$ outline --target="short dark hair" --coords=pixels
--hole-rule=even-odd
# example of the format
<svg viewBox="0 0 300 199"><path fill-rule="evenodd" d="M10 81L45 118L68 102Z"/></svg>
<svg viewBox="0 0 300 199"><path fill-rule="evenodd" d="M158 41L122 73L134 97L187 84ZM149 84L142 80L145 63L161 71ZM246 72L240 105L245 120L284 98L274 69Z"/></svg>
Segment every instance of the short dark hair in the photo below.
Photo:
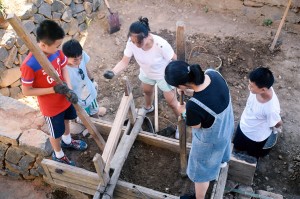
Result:
<svg viewBox="0 0 300 199"><path fill-rule="evenodd" d="M259 67L255 69L249 74L249 79L250 81L255 83L258 88L263 88L265 87L269 89L273 84L274 82L274 78L273 74L268 68L264 67Z"/></svg>
<svg viewBox="0 0 300 199"><path fill-rule="evenodd" d="M81 45L77 40L73 39L72 39L68 41L63 44L62 49L63 53L68 57L75 58L81 56L82 54L83 49Z"/></svg>
<svg viewBox="0 0 300 199"><path fill-rule="evenodd" d="M51 20L43 20L39 25L36 32L36 36L37 42L39 42L41 41L48 45L52 45L56 40L63 39L65 35L64 30L55 22Z"/></svg>
<svg viewBox="0 0 300 199"><path fill-rule="evenodd" d="M165 79L167 83L173 86L177 87L180 85L184 85L187 83L194 83L195 85L199 85L203 83L204 81L204 73L201 68L200 65L196 64L190 65L187 63L183 61L171 61L167 66L165 70Z"/></svg>
<svg viewBox="0 0 300 199"><path fill-rule="evenodd" d="M148 18L144 17L139 17L138 21L135 22L131 24L131 26L129 28L128 37L129 37L133 34L137 34L138 43L141 43L144 38L148 37L149 32L150 30Z"/></svg>

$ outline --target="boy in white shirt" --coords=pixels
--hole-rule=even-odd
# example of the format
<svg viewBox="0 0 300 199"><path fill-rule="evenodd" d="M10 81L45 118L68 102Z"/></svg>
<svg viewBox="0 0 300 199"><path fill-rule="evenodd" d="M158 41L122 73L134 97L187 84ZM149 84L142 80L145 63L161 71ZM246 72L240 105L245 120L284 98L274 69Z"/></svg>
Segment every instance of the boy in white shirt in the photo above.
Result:
<svg viewBox="0 0 300 199"><path fill-rule="evenodd" d="M248 87L250 91L246 106L242 114L240 122L237 128L235 136L233 142L234 144L234 148L240 151L246 151L250 155L256 157L262 157L266 155L270 152L270 149L263 149L264 145L271 134L274 127L278 128L282 126L282 121L280 115L280 105L277 96L274 91L272 86L274 82L274 77L271 71L268 68L260 67L251 72L249 75L249 83Z"/></svg>

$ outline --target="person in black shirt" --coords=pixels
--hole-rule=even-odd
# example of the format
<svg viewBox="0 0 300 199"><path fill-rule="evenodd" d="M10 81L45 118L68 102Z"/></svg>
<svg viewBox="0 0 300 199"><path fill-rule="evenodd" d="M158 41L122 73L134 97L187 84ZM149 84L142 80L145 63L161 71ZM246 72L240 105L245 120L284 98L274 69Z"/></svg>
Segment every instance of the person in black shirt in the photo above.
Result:
<svg viewBox="0 0 300 199"><path fill-rule="evenodd" d="M191 180L195 183L196 197L198 199L204 199L210 181L215 180L219 173L221 167L226 166L226 162L230 161L231 147L231 139L234 129L234 121L233 112L229 89L226 82L218 71L208 69L204 73L199 65L190 65L183 61L174 61L169 63L165 70L165 79L167 83L184 91L191 88L194 91L193 96L185 105L178 105L178 110L181 114L186 107L186 124L192 127L193 136L192 141L192 146L189 157L188 163L187 174Z"/></svg>

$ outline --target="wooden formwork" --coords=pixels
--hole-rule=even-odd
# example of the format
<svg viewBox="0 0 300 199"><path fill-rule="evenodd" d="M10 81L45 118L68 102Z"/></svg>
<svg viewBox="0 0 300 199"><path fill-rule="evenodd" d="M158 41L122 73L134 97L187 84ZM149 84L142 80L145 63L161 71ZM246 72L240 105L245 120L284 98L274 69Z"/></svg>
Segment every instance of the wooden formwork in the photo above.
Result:
<svg viewBox="0 0 300 199"><path fill-rule="evenodd" d="M102 155L98 154L94 156L93 160L97 173L88 171L84 169L60 163L52 160L45 159L41 162L46 174L45 180L49 183L58 185L77 190L89 194L94 195L95 199L104 198L102 199L115 198L144 198L144 196L148 196L152 198L178 198L178 197L152 190L148 188L132 184L118 180L121 171L125 161L133 144L141 130L141 127L145 117L145 109L140 109L136 112L131 90L127 78L124 79L126 88L115 118L108 131L103 131L104 133L108 133L108 139L105 145ZM94 121L97 129L102 130L101 122L96 119ZM123 125L129 111L130 119L126 127ZM113 173L110 177L109 173Z"/></svg>

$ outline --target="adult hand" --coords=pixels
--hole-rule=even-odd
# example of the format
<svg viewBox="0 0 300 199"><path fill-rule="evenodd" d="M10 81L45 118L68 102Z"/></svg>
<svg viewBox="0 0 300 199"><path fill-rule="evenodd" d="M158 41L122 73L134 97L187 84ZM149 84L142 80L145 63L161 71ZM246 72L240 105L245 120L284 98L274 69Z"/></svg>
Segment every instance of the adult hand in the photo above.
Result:
<svg viewBox="0 0 300 199"><path fill-rule="evenodd" d="M59 84L55 85L53 89L54 89L55 93L62 94L67 94L70 90L65 82L61 83L63 84Z"/></svg>
<svg viewBox="0 0 300 199"><path fill-rule="evenodd" d="M78 102L78 97L74 91L73 90L69 90L68 95L67 93L66 97L68 100L69 101L73 104L79 103Z"/></svg>
<svg viewBox="0 0 300 199"><path fill-rule="evenodd" d="M105 70L104 77L107 79L112 79L115 75L116 74L112 71L111 70L107 70L106 72Z"/></svg>
<svg viewBox="0 0 300 199"><path fill-rule="evenodd" d="M178 95L181 95L181 91L183 91L185 95L192 97L194 93L194 90L190 89L181 89L177 88L177 91Z"/></svg>

